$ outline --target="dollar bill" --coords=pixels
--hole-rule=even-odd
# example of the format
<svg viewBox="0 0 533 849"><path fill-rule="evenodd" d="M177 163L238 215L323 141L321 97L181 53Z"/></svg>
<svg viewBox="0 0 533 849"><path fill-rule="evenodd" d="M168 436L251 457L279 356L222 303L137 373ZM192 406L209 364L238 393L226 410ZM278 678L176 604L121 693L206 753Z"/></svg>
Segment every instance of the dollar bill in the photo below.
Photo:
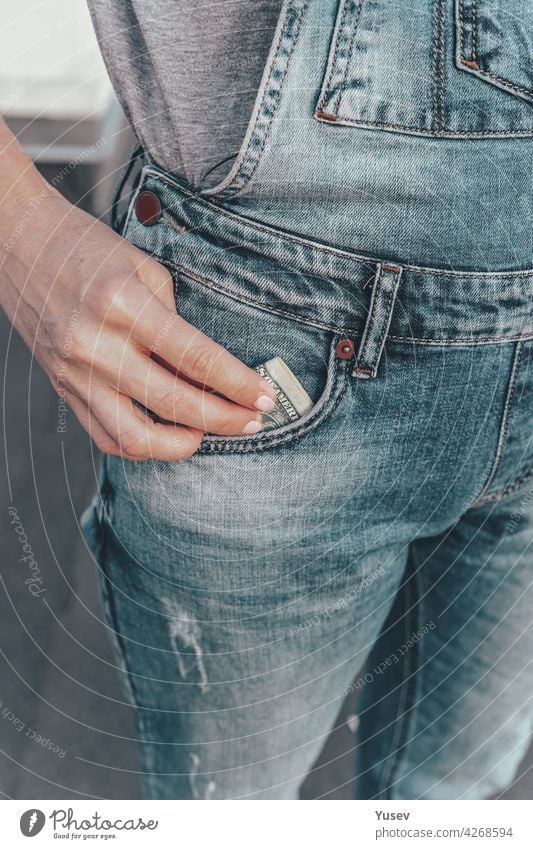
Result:
<svg viewBox="0 0 533 849"><path fill-rule="evenodd" d="M265 430L283 426L297 420L311 409L313 402L294 374L281 357L275 357L256 367L256 371L274 388L277 398L277 402L272 412L262 413L263 424Z"/></svg>

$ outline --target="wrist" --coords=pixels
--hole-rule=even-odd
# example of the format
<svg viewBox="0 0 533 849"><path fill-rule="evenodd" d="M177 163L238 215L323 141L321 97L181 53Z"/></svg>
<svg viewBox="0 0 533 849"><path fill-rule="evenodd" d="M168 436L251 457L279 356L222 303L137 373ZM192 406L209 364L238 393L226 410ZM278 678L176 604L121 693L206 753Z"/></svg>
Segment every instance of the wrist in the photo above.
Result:
<svg viewBox="0 0 533 849"><path fill-rule="evenodd" d="M4 255L11 252L24 235L31 234L42 204L53 198L62 198L59 194L41 175L31 160L22 149L15 138L9 131L4 123L0 119L0 258L5 259Z"/></svg>
<svg viewBox="0 0 533 849"><path fill-rule="evenodd" d="M0 203L0 264L8 263L10 259L23 260L26 265L36 260L49 237L53 224L65 215L70 204L42 178L39 180L29 180L23 189L10 199Z"/></svg>

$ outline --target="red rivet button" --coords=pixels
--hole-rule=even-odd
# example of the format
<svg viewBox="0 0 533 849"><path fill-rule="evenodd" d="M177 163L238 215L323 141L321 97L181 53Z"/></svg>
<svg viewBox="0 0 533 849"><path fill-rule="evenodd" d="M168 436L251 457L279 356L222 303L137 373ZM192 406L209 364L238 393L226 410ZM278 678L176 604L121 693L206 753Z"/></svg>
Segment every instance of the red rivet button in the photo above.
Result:
<svg viewBox="0 0 533 849"><path fill-rule="evenodd" d="M162 214L162 206L159 197L153 192L146 190L140 192L135 201L135 209L138 220L146 226L150 226L156 224L159 220Z"/></svg>
<svg viewBox="0 0 533 849"><path fill-rule="evenodd" d="M339 341L336 347L336 354L338 358L345 359L351 359L354 355L355 351L354 344L351 339L343 339Z"/></svg>

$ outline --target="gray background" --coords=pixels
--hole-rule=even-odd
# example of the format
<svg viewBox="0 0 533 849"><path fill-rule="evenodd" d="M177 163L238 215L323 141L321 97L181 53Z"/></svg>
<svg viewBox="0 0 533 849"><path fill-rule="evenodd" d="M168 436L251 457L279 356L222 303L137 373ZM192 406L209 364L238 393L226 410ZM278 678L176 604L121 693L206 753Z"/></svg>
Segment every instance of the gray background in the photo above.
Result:
<svg viewBox="0 0 533 849"><path fill-rule="evenodd" d="M0 791L4 797L17 799L140 798L131 708L125 703L119 684L107 632L102 620L96 591L95 566L79 530L78 518L95 489L97 461L88 438L71 413L67 418L66 433L58 433L58 399L41 370L2 314L0 321L0 341L5 364L3 473L8 472L8 487L3 486L3 531L0 539L2 572L0 597ZM357 739L350 727L355 705L347 701L319 760L302 788L302 798L352 799L353 749ZM23 581L27 573L20 562L21 548L6 511L11 503L17 510L48 590L40 599L32 597ZM61 186L71 201L84 197L83 206L91 208L90 196L85 196L95 177L88 166L79 166ZM504 798L531 799L533 754L531 750ZM28 728L67 751L63 759L26 734ZM49 165L45 172L49 179L54 175Z"/></svg>

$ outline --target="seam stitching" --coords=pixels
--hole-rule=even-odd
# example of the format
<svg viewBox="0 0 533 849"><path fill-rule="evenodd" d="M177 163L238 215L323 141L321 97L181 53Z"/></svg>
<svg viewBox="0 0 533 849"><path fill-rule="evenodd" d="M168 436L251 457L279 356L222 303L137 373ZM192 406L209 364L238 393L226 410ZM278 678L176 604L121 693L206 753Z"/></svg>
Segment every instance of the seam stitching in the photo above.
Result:
<svg viewBox="0 0 533 849"><path fill-rule="evenodd" d="M243 453L258 452L279 446L289 444L314 430L334 413L345 394L348 383L348 367L344 367L344 383L333 404L329 406L338 388L339 375L341 368L335 354L336 339L333 339L330 355L330 366L333 370L324 390L326 394L321 403L319 398L315 412L300 427L296 422L294 428L278 436L274 434L270 437L268 431L253 437L249 440L233 441L231 437L212 437L205 440L200 446L197 452L203 454L226 453Z"/></svg>
<svg viewBox="0 0 533 849"><path fill-rule="evenodd" d="M354 46L363 3L363 0L356 0L357 4L357 8L351 9L352 13L355 12L355 17L352 24L353 30L348 46L347 54L345 60L344 59L345 65L343 75L339 88L332 105L332 114L336 114L336 111L340 106L342 95L345 88L348 75L349 67ZM351 0L346 7L347 8L352 5Z"/></svg>
<svg viewBox="0 0 533 849"><path fill-rule="evenodd" d="M321 411L321 416L316 420L306 422L306 426L291 432L289 434L258 442L236 443L210 443L198 449L197 453L203 454L226 453L255 453L277 447L288 445L306 435L309 431L313 431L327 419L333 415L342 400L344 397L348 384L346 379L344 385L330 410L325 404ZM347 377L347 371L344 376Z"/></svg>
<svg viewBox="0 0 533 849"><path fill-rule="evenodd" d="M385 268L381 265L377 279L374 283L368 317L359 350L356 367L352 373L354 376L358 373L376 376L377 371L392 318L392 312L402 270L394 271ZM378 312L382 314L381 327L377 339L373 341L374 330L378 317ZM385 273L393 277L392 284L383 291ZM371 357L367 356L369 344L372 348Z"/></svg>
<svg viewBox="0 0 533 849"><path fill-rule="evenodd" d="M251 131L247 149L239 168L232 182L228 187L228 190L240 185L239 181L242 180L246 165L251 155L251 143L254 136L257 131L260 120L264 115L264 108L267 96L270 91L270 86L273 69L280 52L280 47L285 33L286 19L281 27L277 43L273 53L268 73L268 76L254 123ZM265 135L261 149L258 154L260 156L266 143L266 133ZM269 119L269 124L273 116L273 112ZM288 7L284 14L288 14Z"/></svg>
<svg viewBox="0 0 533 849"><path fill-rule="evenodd" d="M395 279L391 287L386 294L386 299L383 304L385 315L382 324L382 328L377 340L377 348L373 370L373 375L377 371L392 319L392 313L401 276L401 271L397 272L393 272L389 271L388 274L393 274ZM383 276L383 267L382 269L382 278Z"/></svg>
<svg viewBox="0 0 533 849"><path fill-rule="evenodd" d="M335 345L333 343L330 351L328 379L324 388L322 399L318 400L313 413L304 423L305 427L314 423L317 418L322 414L332 396L337 379L338 373L338 364L333 354ZM270 435L268 430L247 439L238 441L232 437L216 436L216 435L209 437L209 442L212 447L218 446L221 449L230 446L235 448L243 446L253 446L263 444L268 440ZM298 434L298 426L299 422L296 422L294 428L286 432L287 437L292 438L296 431ZM284 434L278 438L285 438Z"/></svg>
<svg viewBox="0 0 533 849"><path fill-rule="evenodd" d="M317 109L323 109L327 101L327 93L331 86L332 82L338 55L340 48L340 44L347 14L347 12L350 0L344 0L344 4L341 17L338 28L334 45L332 45L333 53L327 77L323 85L323 92L318 104Z"/></svg>
<svg viewBox="0 0 533 849"><path fill-rule="evenodd" d="M473 503L472 508L477 508L485 504L503 500L516 492L530 480L533 479L533 468L521 475L521 476L498 492L486 495L478 499Z"/></svg>
<svg viewBox="0 0 533 849"><path fill-rule="evenodd" d="M471 14L470 27L471 31L470 60L465 56L466 50L464 35L465 33L464 0L458 0L460 62L466 69L470 73L473 69L466 63L473 62L477 65L474 75L486 76L499 82L504 86L510 89L521 93L529 97L533 97L533 91L526 87L517 84L484 68L480 67L479 63L477 43L478 37L478 25L477 0L471 0Z"/></svg>
<svg viewBox="0 0 533 849"><path fill-rule="evenodd" d="M439 93L441 116L441 126L446 127L445 81L445 61L446 39L446 15L445 6L446 0L440 0L440 8L439 12L440 20L439 70Z"/></svg>
<svg viewBox="0 0 533 849"><path fill-rule="evenodd" d="M471 57L473 61L477 63L477 7L476 0L472 0L471 21Z"/></svg>
<svg viewBox="0 0 533 849"><path fill-rule="evenodd" d="M419 643L412 650L404 655L405 660L403 666L404 674L401 685L401 690L391 743L390 753L381 777L386 798L393 799L393 785L395 776L397 775L405 756L405 747L415 717L417 701L415 697L414 704L409 705L412 691L416 695L419 685L418 655L419 649ZM411 608L415 623L415 627L419 626L420 620L421 607L418 601L421 595L419 590ZM409 638L410 610L405 617L405 637ZM412 576L418 591L419 587L419 577L417 572Z"/></svg>
<svg viewBox="0 0 533 849"><path fill-rule="evenodd" d="M276 89L266 86L258 113L252 130L247 148L240 167L232 183L225 189L220 192L219 197L231 197L234 193L242 191L251 181L260 163L270 135L274 116L282 94L287 75L288 68L301 27L302 21L308 5L306 1L298 11L298 23L293 35L290 47L285 58L285 65L283 69L283 75ZM282 27L269 73L269 82L271 82L273 69L276 61L279 57L281 52L280 46L286 35L285 27ZM267 95L271 98L276 98L275 103L270 107L266 116L266 125L263 129L259 126L261 121L265 121L265 112ZM257 151L252 151L252 141L256 133L263 136L261 144Z"/></svg>
<svg viewBox="0 0 533 849"><path fill-rule="evenodd" d="M459 54L462 59L464 55L464 0L458 0L458 7L459 29Z"/></svg>
<svg viewBox="0 0 533 849"><path fill-rule="evenodd" d="M485 130L479 131L443 129L445 130L425 130L418 127L367 120L357 119L338 115L335 123L339 124L343 123L349 126L358 126L371 128L376 127L393 130L402 130L417 135L428 137L455 138L511 137L529 137L533 135L533 128L521 130ZM315 120L323 120L315 113Z"/></svg>
<svg viewBox="0 0 533 849"><path fill-rule="evenodd" d="M486 495L497 473L504 450L509 430L509 415L514 395L519 367L522 354L522 346L519 341L516 345L506 396L504 407L502 414L498 442L492 466L487 480L471 506L475 507Z"/></svg>
<svg viewBox="0 0 533 849"><path fill-rule="evenodd" d="M358 370L364 370L365 360L365 352L368 342L371 337L376 318L379 291L380 285L383 275L382 267L380 267L377 277L372 287L372 292L371 301L369 306L368 315L359 348L356 366L354 372Z"/></svg>
<svg viewBox="0 0 533 849"><path fill-rule="evenodd" d="M182 274L207 287L237 301L241 301L253 307L279 315L303 324L312 326L317 328L347 335L354 334L358 336L361 331L356 331L354 327L342 327L319 321L309 316L297 314L279 308L266 302L257 301L241 293L223 287L183 266L179 266L171 260L162 257L154 253L150 253L154 258L178 274ZM443 347L452 346L463 346L474 347L487 344L503 344L513 342L528 341L533 338L533 330L530 334L508 337L483 337L475 340L470 337L446 338L430 338L407 336L388 335L387 340L404 343L417 343ZM175 295L178 290L177 280L174 285Z"/></svg>
<svg viewBox="0 0 533 849"><path fill-rule="evenodd" d="M404 336L389 335L389 340L403 342L415 342L428 345L449 346L474 346L488 344L494 344L516 342L527 341L533 338L533 330L529 333L521 335L515 335L508 337L503 336L493 337L482 337L478 339L474 339L470 337L444 338L431 338Z"/></svg>
<svg viewBox="0 0 533 849"><path fill-rule="evenodd" d="M432 89L433 111L435 129L439 129L439 115L436 80L437 74L437 43L438 21L438 16L437 12L439 5L439 0L435 0L434 4L433 19L432 74Z"/></svg>
<svg viewBox="0 0 533 849"><path fill-rule="evenodd" d="M170 260L164 259L152 254L157 259L163 264L170 267L177 273L189 278L202 285L238 302L243 302L250 306L282 316L303 324L312 326L318 329L328 330L337 333L342 333L347 335L354 332L353 328L340 327L324 322L320 322L310 317L293 313L270 304L266 302L257 301L244 294L227 289L191 271L183 266L178 266Z"/></svg>
<svg viewBox="0 0 533 849"><path fill-rule="evenodd" d="M200 197L179 184L174 183L165 178L163 173L147 167L146 174L150 174L153 178L167 186L174 191L178 190L192 200L206 206L212 211L233 221L238 225L271 235L281 241L286 241L301 245L311 251L327 254L353 263L374 273L381 260L354 254L303 238L289 232L279 232L274 228L251 219L238 215L221 205L216 204L204 197ZM465 271L457 271L420 266L409 264L401 264L402 269L427 276L442 276L458 282L491 279L499 281L512 281L521 277L533 279L533 268L501 272Z"/></svg>
<svg viewBox="0 0 533 849"><path fill-rule="evenodd" d="M442 0L435 0L434 13L433 50L432 71L433 93L433 104L435 128L436 131L441 131L445 126L444 87L444 13Z"/></svg>
<svg viewBox="0 0 533 849"><path fill-rule="evenodd" d="M533 91L527 88L514 83L505 78L498 75L479 66L478 63L477 73L482 75L487 76L500 82L508 88L521 92L529 97L533 97Z"/></svg>

